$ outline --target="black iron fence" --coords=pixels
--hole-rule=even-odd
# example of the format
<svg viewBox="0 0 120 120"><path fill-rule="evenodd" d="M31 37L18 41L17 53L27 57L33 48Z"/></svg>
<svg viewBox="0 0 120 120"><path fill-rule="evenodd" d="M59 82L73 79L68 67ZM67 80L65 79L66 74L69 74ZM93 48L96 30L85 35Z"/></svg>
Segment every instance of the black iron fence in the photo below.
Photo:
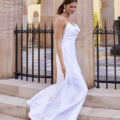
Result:
<svg viewBox="0 0 120 120"><path fill-rule="evenodd" d="M44 78L45 83L48 81L45 79L50 78L51 80L51 84L53 84L53 35L54 31L53 27L53 23L51 21L51 28L49 29L47 29L46 23L45 21L44 29L40 29L40 23L37 28L34 27L34 23L32 24L32 28L29 28L28 23L27 25L27 29L25 30L23 30L23 25L21 25L21 30L18 29L17 24L16 26L16 30L14 30L14 31L16 38L16 46L15 69L15 79L18 79L20 76L22 81L24 76L27 82L29 77L32 78L32 82L34 82L34 78L38 78L38 82L40 82L41 78ZM47 67L48 55L49 57L49 74L47 74ZM51 44L51 47L49 48L47 48L47 42L48 40ZM44 47L41 47L41 38L43 39L42 42L43 40ZM37 40L35 40L35 38L37 35ZM49 33L49 37L47 37L48 35ZM44 37L41 37L42 35ZM25 46L24 44L25 42ZM37 58L37 62L36 60ZM47 52L48 51L50 52Z"/></svg>
<svg viewBox="0 0 120 120"><path fill-rule="evenodd" d="M115 24L113 24L113 30L107 30L107 26L105 21L105 24L104 29L99 28L98 22L96 28L94 31L94 35L98 36L97 37L96 53L97 63L96 61L97 73L95 81L96 87L98 88L100 87L100 83L105 84L106 84L106 89L108 89L108 84L113 84L115 85L115 89L117 89L117 84L120 84L120 80L116 78L119 78L120 78L119 76L117 77L116 73L118 73L119 75L120 75L119 71L117 72L117 71L116 67L117 67L120 67L118 63L117 66L116 65L116 58L119 58L120 56L120 43L117 43L117 46L116 43L116 35L119 40L119 37L118 37L120 34L120 29L118 32L116 29ZM99 56L100 52L99 39L99 35L102 35L104 37L105 41L105 46L103 47L104 49L104 59L105 57L104 62L105 74L104 78L106 79L102 80L99 78L101 77L99 73L100 73L100 54ZM109 76L108 71L109 64L108 63L108 57L112 57L113 59L113 67L110 69L112 69L114 73L113 76ZM113 47L110 48L112 49L109 49L110 50L108 54L108 36L109 35L113 35L111 36L113 39L114 43ZM110 78L113 78L111 81Z"/></svg>

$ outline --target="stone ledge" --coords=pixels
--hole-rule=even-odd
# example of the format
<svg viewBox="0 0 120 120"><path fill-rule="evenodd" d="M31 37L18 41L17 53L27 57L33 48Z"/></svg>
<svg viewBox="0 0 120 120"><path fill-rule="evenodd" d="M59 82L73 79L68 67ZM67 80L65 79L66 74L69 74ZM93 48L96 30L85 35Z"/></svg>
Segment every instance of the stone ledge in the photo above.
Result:
<svg viewBox="0 0 120 120"><path fill-rule="evenodd" d="M27 84L18 86L18 97L23 98L31 99L29 98L31 98L36 94L47 87L51 85L52 84L46 83L29 83Z"/></svg>
<svg viewBox="0 0 120 120"><path fill-rule="evenodd" d="M78 117L77 120L120 120L120 110L108 109L95 108L87 107L82 107L82 108ZM29 120L31 119L29 118L28 118Z"/></svg>
<svg viewBox="0 0 120 120"><path fill-rule="evenodd" d="M16 97L11 96L3 95L0 94L0 113L3 113L1 114L0 115L4 114L12 116L14 116L12 120L13 120L15 119L14 118L14 117L18 117L15 120L20 120L22 120L18 118L27 119L29 119L28 112L29 114L29 108L26 102L27 102L27 99L24 99ZM82 110L81 110L77 120L104 120L102 119L107 120L120 120L120 110L109 109L99 108L86 107L82 107ZM87 94L92 94L93 91L91 91ZM2 118L1 116L0 118ZM2 120L4 120L3 118Z"/></svg>
<svg viewBox="0 0 120 120"><path fill-rule="evenodd" d="M120 120L120 110L107 109L95 108L87 107L83 107L81 110L80 115L79 115L77 120Z"/></svg>
<svg viewBox="0 0 120 120"><path fill-rule="evenodd" d="M50 83L43 83L43 81L40 82L42 83L39 83L35 81L36 82L31 82L31 80L29 81L21 80L17 79L19 80L12 79L8 79L10 80L0 80L0 94L3 94L17 97L29 99L31 98L40 91L51 85Z"/></svg>
<svg viewBox="0 0 120 120"><path fill-rule="evenodd" d="M28 99L24 99L16 97L5 95L0 94L0 113L16 117L26 119L27 117L27 102L26 104L27 100Z"/></svg>
<svg viewBox="0 0 120 120"><path fill-rule="evenodd" d="M0 114L0 120L26 120L28 119L23 119L19 118L6 115L2 114Z"/></svg>
<svg viewBox="0 0 120 120"><path fill-rule="evenodd" d="M115 90L109 89L111 90L107 89L101 89L93 88L95 89L90 89L88 92L85 102L83 106L86 107L101 108L113 109L120 110L120 101L119 103L120 99L120 90Z"/></svg>
<svg viewBox="0 0 120 120"><path fill-rule="evenodd" d="M18 92L18 86L22 85L27 84L30 82L28 81L29 82L18 80L12 79L9 79L5 80L0 80L0 94L3 94L12 96L16 96L17 98Z"/></svg>

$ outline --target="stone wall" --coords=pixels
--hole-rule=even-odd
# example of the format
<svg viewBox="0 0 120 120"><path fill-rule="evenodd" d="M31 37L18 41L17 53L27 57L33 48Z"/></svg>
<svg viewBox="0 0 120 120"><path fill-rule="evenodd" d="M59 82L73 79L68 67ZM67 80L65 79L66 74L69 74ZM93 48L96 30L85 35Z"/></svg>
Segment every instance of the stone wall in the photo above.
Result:
<svg viewBox="0 0 120 120"><path fill-rule="evenodd" d="M0 79L5 78L12 78L14 76L15 68L15 36L14 31L16 26L16 22L18 25L19 30L21 28L21 24L23 20L23 15L27 15L27 9L23 9L26 8L27 8L26 2L22 0L9 0L11 1L5 0L0 0L0 18L0 23L1 21L0 28ZM18 51L18 60L20 60L20 46L19 46ZM19 40L18 45L21 45L20 44L20 42ZM20 62L18 62L19 67L20 66ZM19 39L20 41L20 36L19 35ZM20 72L20 69L19 70Z"/></svg>

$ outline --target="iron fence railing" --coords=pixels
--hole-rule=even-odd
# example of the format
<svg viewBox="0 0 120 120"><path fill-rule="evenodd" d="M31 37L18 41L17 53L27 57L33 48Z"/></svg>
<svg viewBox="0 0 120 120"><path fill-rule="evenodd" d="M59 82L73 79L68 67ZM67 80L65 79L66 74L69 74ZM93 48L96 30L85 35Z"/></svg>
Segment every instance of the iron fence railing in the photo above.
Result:
<svg viewBox="0 0 120 120"><path fill-rule="evenodd" d="M19 30L16 24L16 30L14 30L14 31L16 38L15 37L16 43L16 49L15 66L15 79L18 79L19 76L21 76L21 80L23 80L23 76L26 77L26 81L28 81L28 77L30 77L32 78L32 82L34 82L34 78L38 78L38 82L40 82L40 78L44 78L46 84L47 81L46 80L47 78L51 78L51 84L53 84L53 35L54 31L53 27L53 23L51 21L51 28L47 30L46 22L45 21L44 29L40 29L40 23L36 29L34 26L34 22L31 29L28 25L27 23L27 29L25 30L23 30L23 25L21 25L21 29ZM50 43L51 41L50 53L51 55L50 60L51 68L50 73L52 74L47 75L47 49L46 44L49 39ZM34 55L35 55L36 47L37 49L37 67L36 69L38 74L35 74L35 61L36 59ZM45 37L43 37L44 40L43 45L44 43L44 48L42 48L40 47L41 35ZM43 60L42 63L44 67L44 69L42 69L43 72L44 70L44 74L41 74L41 61L40 57L44 58L44 62ZM36 45L36 41L34 41L34 34L37 34L38 36L37 44ZM19 62L20 63L18 63L19 58L18 58L20 54L18 54L18 51L20 45L20 47L21 57ZM29 57L29 53L31 52L31 65L30 65L29 61L30 61ZM29 41L29 34L32 34L31 41ZM46 37L49 33L50 37L51 38L47 39ZM24 70L23 69L23 65L24 65L23 61L26 64ZM29 72L29 66L31 66L31 72L30 74ZM27 58L24 58L23 53L25 51L25 57ZM26 44L26 46L23 45L23 42L27 43ZM42 57L41 54L41 49L43 52ZM21 44L18 44L19 40ZM18 66L21 68L18 70ZM18 64L21 63L20 67ZM26 35L23 36L23 34L24 34ZM25 61L22 60L25 59ZM20 33L21 35L19 35ZM26 49L26 51L24 50ZM27 37L24 37L25 36ZM32 51L29 51L30 50Z"/></svg>
<svg viewBox="0 0 120 120"><path fill-rule="evenodd" d="M96 55L97 61L97 65L96 63L97 69L97 74L95 78L95 83L97 83L97 86L95 87L99 88L100 87L100 83L102 83L106 84L106 89L108 89L108 84L113 84L115 85L115 89L117 89L117 84L120 84L120 82L118 79L117 81L116 70L116 54L118 54L118 51L116 50L119 46L120 48L119 44L120 45L118 42L116 46L116 35L119 35L120 33L120 31L116 31L115 26L115 24L113 24L113 30L107 30L106 20L105 23L104 29L99 28L98 22L96 28L94 31L94 35L98 36L97 37L97 44L96 49L97 57ZM99 49L99 43L98 38L99 40L99 35L104 35L105 37L105 69L106 73L105 78L104 80L101 80L101 76L99 74L100 67L99 52L100 54ZM110 80L110 76L108 74L108 54L107 39L108 41L107 36L109 35L113 35L114 44L112 48L113 48L113 51L111 51L111 56L113 56L114 60L114 65L113 63L114 69L114 76L112 76L113 78L114 79Z"/></svg>

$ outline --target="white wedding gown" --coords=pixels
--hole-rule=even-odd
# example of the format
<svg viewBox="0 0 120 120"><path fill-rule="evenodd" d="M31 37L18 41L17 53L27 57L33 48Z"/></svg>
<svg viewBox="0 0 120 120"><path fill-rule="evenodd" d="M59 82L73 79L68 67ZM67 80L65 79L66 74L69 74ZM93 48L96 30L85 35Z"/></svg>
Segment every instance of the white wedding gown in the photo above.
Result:
<svg viewBox="0 0 120 120"><path fill-rule="evenodd" d="M71 23L67 22L67 26L66 26L61 45L63 54L64 63L66 67L66 75L65 79L64 79L62 71L61 66L58 55L58 53L56 57L57 67L57 84L54 84L46 88L35 95L34 97L27 101L27 103L30 107L29 118L30 116L31 120L77 120L77 118L79 114L86 97L88 90L86 83L82 75L81 70L78 64L77 60L76 47L75 42L77 35L78 34L80 30L78 26L74 23L75 26L74 27Z"/></svg>

